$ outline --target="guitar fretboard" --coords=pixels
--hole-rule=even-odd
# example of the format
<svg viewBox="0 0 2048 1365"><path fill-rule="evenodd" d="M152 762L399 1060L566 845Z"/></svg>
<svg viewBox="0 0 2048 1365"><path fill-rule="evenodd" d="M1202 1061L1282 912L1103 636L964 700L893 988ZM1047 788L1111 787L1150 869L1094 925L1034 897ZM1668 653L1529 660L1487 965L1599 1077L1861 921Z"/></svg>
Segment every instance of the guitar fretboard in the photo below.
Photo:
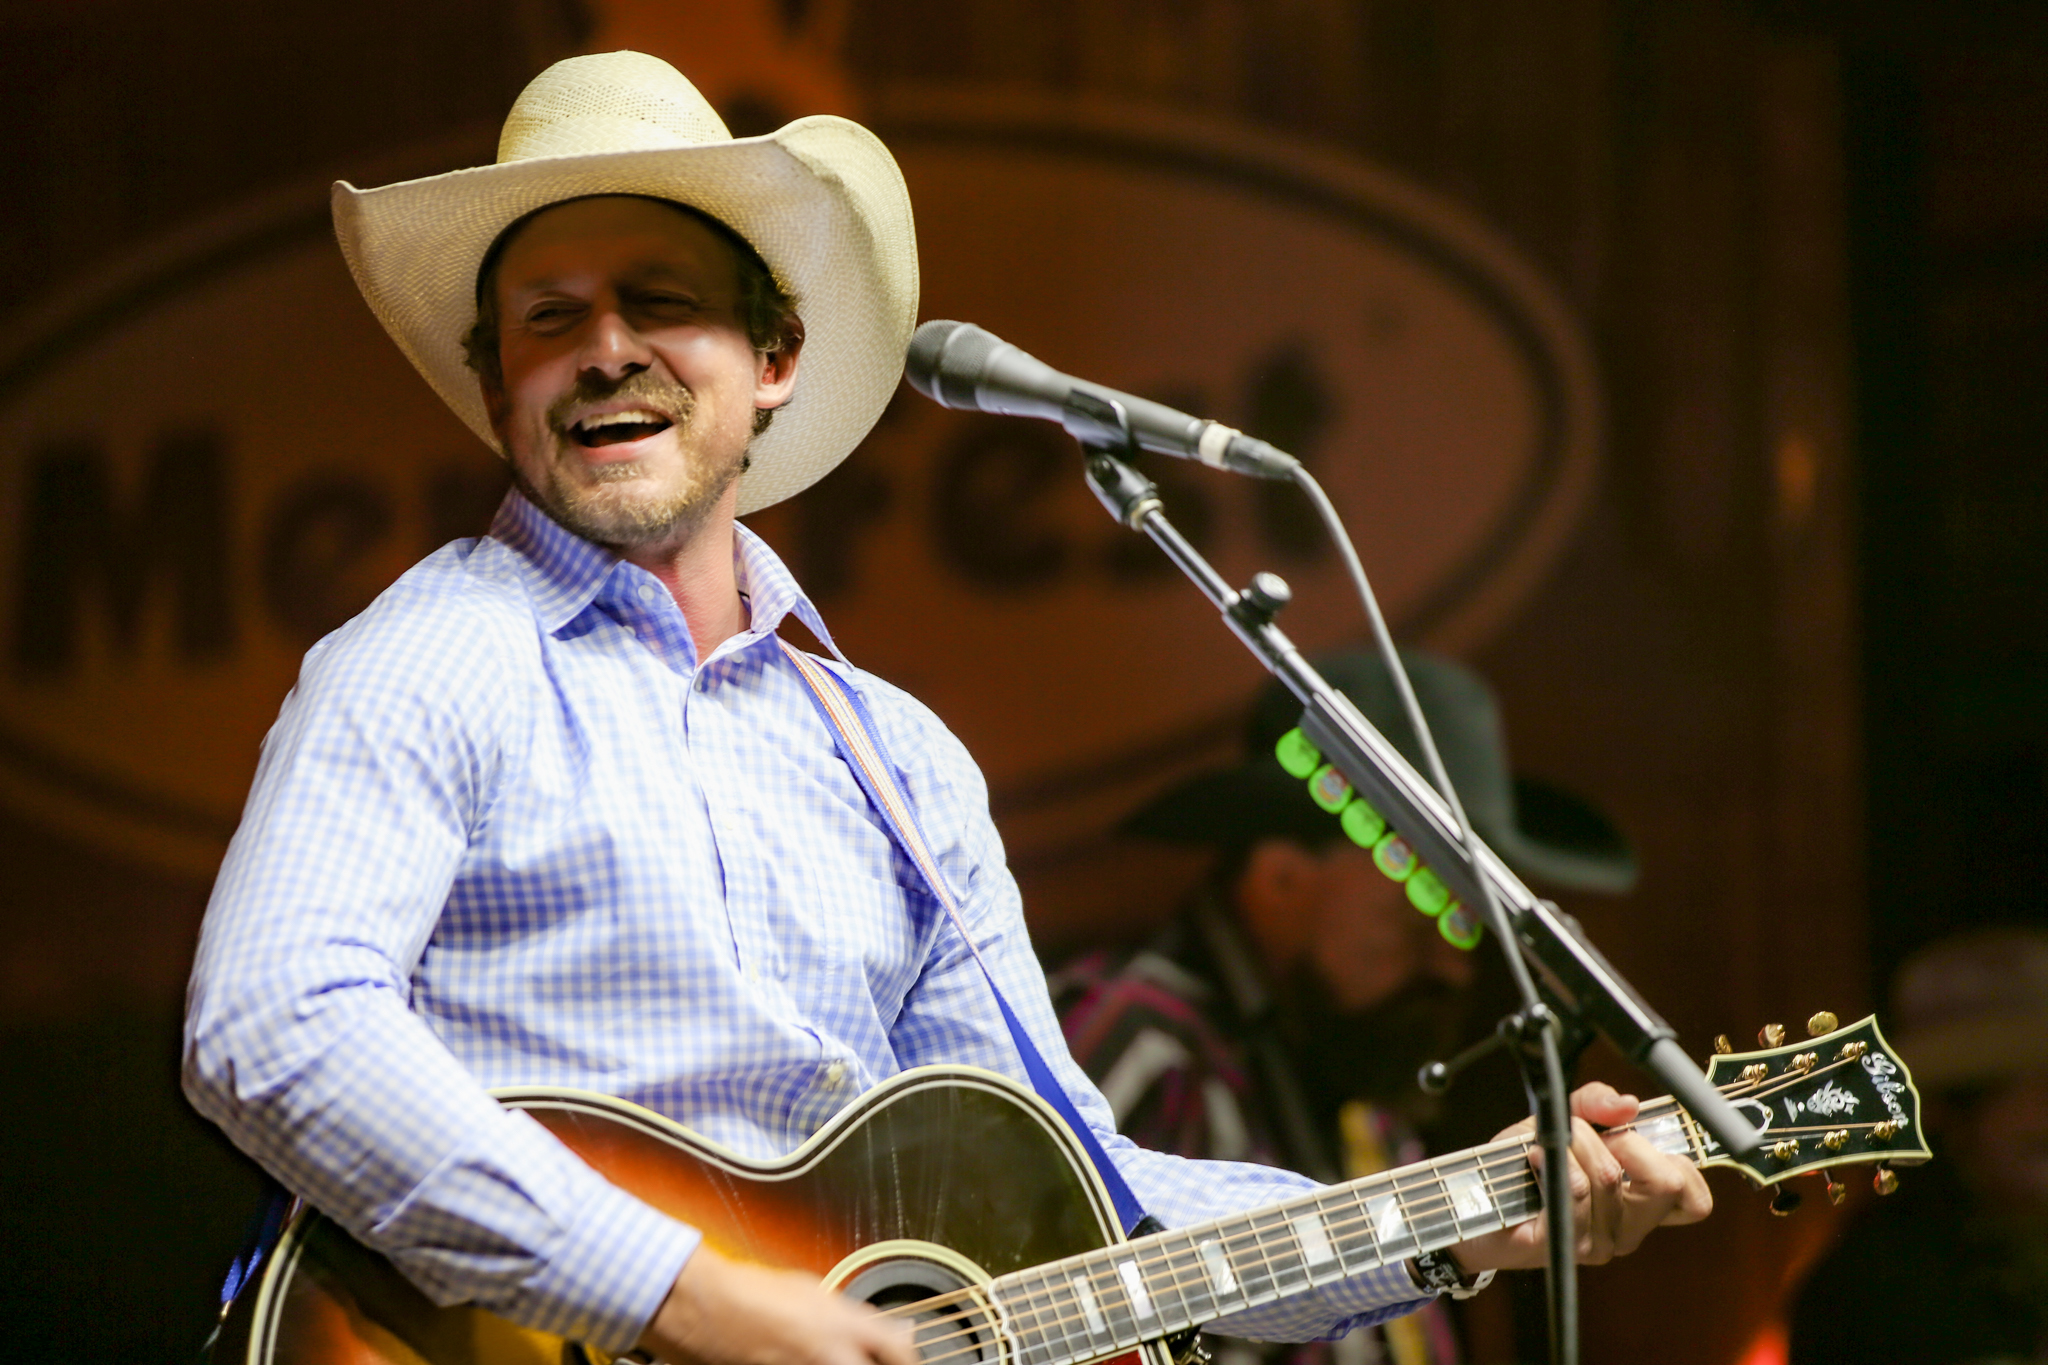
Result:
<svg viewBox="0 0 2048 1365"><path fill-rule="evenodd" d="M1533 1218L1541 1208L1539 1185L1528 1161L1530 1141L1508 1140L1322 1190L1259 1211L1153 1235L998 1278L986 1287L1015 1365L1072 1365L1166 1336ZM925 1365L971 1365L996 1358L990 1333L975 1307L962 1303L964 1313L925 1322L917 1334ZM1666 1101L1659 1114L1648 1105L1634 1126L1661 1149L1698 1159L1674 1107Z"/></svg>

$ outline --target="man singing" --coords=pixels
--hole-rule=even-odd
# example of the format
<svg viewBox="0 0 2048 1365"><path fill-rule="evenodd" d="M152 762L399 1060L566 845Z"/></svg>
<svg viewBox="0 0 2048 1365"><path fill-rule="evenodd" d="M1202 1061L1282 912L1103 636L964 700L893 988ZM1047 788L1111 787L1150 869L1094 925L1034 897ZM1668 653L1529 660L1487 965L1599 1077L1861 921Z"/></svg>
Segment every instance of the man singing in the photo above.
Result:
<svg viewBox="0 0 2048 1365"><path fill-rule="evenodd" d="M972 1064L1021 1078L1020 1055L975 959L847 765L776 630L792 614L831 649L826 626L777 558L734 518L800 492L853 449L893 394L916 313L917 265L908 196L892 158L868 131L837 117L802 118L769 136L735 141L694 87L658 59L620 52L559 63L529 85L506 120L496 164L366 191L337 185L334 212L343 250L371 308L444 399L510 462L515 481L488 536L443 547L312 651L274 729L209 909L191 988L185 1061L187 1095L253 1157L442 1303L462 1302L602 1348L706 1365L912 1365L903 1327L798 1275L727 1260L689 1228L611 1185L488 1086L580 1087L633 1100L753 1159L790 1151L869 1085L922 1063ZM839 660L829 665L869 713L982 958L1081 1114L1147 1210L1170 1227L1274 1202L1309 1187L1275 1170L1147 1154L1114 1134L1108 1107L1065 1054L975 765L941 723L907 695ZM1691 1164L1579 1124L1579 1254L1594 1261L1631 1250L1654 1226L1704 1217L1710 1198ZM1433 1293L1399 1262L1224 1321L1234 1334L1302 1340L1401 1313ZM1453 1248L1460 1273L1542 1262L1538 1223ZM1594 1086L1575 1097L1584 1120L1625 1123L1634 1101Z"/></svg>

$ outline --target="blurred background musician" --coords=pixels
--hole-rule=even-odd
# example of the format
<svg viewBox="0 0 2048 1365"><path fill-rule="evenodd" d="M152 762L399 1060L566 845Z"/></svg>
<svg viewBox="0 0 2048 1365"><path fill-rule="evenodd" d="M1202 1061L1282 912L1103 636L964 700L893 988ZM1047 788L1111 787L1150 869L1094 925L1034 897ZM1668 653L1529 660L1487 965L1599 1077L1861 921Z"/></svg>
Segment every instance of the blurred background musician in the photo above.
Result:
<svg viewBox="0 0 2048 1365"><path fill-rule="evenodd" d="M1083 953L1051 974L1070 1050L1108 1098L1122 1132L1145 1146L1186 1155L1268 1162L1325 1180L1358 1177L1423 1158L1436 1104L1414 1081L1419 1066L1456 1050L1492 965L1490 945L1476 957L1453 946L1405 894L1277 762L1274 743L1298 722L1300 704L1276 681L1260 691L1246 725L1244 762L1198 774L1139 810L1122 827L1132 836L1215 850L1210 875L1156 936L1133 952L1105 948ZM1403 651L1411 683L1476 833L1522 875L1565 889L1621 892L1635 882L1634 855L1608 818L1575 796L1511 775L1497 705L1487 683L1460 664L1421 651ZM1214 1347L1228 1365L1284 1356L1303 1363L1446 1365L1460 1356L1442 1301L1423 1312L1335 1343L1292 1347L1232 1341ZM1319 660L1316 665L1420 769L1423 758L1379 656L1361 650Z"/></svg>

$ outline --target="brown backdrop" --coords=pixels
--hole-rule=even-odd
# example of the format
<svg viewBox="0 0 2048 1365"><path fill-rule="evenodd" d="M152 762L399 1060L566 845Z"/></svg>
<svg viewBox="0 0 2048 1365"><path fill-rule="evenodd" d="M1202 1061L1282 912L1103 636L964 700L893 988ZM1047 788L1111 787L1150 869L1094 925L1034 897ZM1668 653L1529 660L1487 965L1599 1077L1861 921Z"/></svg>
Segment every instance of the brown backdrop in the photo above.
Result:
<svg viewBox="0 0 2048 1365"><path fill-rule="evenodd" d="M24 313L173 230L280 185L344 174L438 140L484 138L524 79L555 54L638 41L699 72L743 132L813 108L865 109L932 86L1107 99L1217 120L1295 145L1363 158L1456 205L1516 245L1562 298L1591 342L1605 398L1603 471L1567 546L1512 614L1465 644L1499 688L1519 767L1599 798L1635 841L1646 875L1632 896L1569 905L1692 1046L1826 1006L1847 1016L1865 1007L1840 90L1833 44L1722 3L1147 0L872 0L732 6L575 5L567 0L416 0L298 8L220 0L174 7L96 0L61 13L4 18L11 155L1 166L0 285ZM155 1354L185 1340L246 1208L250 1179L182 1110L174 1096L175 1020L205 879L159 869L15 811L0 819L0 960L8 1065L33 1103L9 1140L11 1241L37 1249L34 1268L11 1283L8 1315L20 1339L52 1339L52 1304L97 1295L93 1341ZM1773 1311L1789 1274L1839 1216L1823 1208L1788 1226L1737 1184L1719 1182L1720 1214L1586 1280L1588 1361L1733 1362ZM1042 941L1057 949L1090 928L1071 859L1042 879L1022 868ZM1509 1360L1511 1331L1496 1308L1478 1325L1483 1361ZM1015 744L990 721L959 724L969 746ZM1513 1093L1497 1081L1473 1091L1508 1118ZM26 528L0 527L0 554L20 555ZM1171 899L1163 893L1128 913L1128 932ZM1620 1080L1626 1070L1597 1053L1588 1070ZM104 403L119 413L121 374L107 374ZM708 27L721 55L692 61ZM1058 621L1042 656L1058 669Z"/></svg>

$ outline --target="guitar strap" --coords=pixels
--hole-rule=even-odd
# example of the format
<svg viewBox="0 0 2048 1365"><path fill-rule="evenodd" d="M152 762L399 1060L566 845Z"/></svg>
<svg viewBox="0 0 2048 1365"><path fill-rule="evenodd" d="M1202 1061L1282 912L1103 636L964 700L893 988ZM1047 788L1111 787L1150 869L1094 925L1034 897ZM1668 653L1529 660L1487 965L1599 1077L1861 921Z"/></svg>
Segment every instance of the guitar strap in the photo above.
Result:
<svg viewBox="0 0 2048 1365"><path fill-rule="evenodd" d="M874 808L945 912L984 975L1035 1091L1061 1116L1087 1152L1110 1195L1125 1233L1133 1233L1148 1216L1013 1012L961 916L958 901L937 864L863 700L836 673L778 636L778 642L807 685L814 705L833 734L839 750Z"/></svg>

